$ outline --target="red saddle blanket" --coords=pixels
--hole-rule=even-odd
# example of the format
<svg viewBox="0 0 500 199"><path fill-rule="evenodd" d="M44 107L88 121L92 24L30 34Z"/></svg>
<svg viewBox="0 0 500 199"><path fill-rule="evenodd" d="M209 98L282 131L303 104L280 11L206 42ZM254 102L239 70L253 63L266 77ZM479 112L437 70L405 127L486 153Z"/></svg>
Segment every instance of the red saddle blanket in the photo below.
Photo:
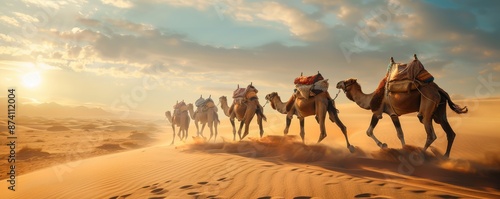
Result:
<svg viewBox="0 0 500 199"><path fill-rule="evenodd" d="M324 79L320 73L318 73L318 74L310 76L302 76L295 78L294 83L294 84L298 85L296 84L310 85L316 83L316 82Z"/></svg>

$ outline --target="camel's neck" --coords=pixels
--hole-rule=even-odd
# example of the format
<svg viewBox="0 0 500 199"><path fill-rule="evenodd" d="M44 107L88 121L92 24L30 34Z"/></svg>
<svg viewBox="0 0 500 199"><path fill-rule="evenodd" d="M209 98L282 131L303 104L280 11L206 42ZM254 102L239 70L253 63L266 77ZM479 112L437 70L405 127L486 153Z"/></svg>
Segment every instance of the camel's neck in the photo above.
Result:
<svg viewBox="0 0 500 199"><path fill-rule="evenodd" d="M358 83L354 83L356 84L351 85L352 87L346 94L347 98L351 100L352 101L356 102L357 105L364 109L370 109L370 102L373 97L374 93L367 94L363 93L363 92L360 85Z"/></svg>
<svg viewBox="0 0 500 199"><path fill-rule="evenodd" d="M171 112L169 111L166 112L166 117L170 124L171 122L172 124L172 119Z"/></svg>
<svg viewBox="0 0 500 199"><path fill-rule="evenodd" d="M223 110L225 115L228 117L230 116L229 111L229 107L227 103L227 101L221 101L221 107Z"/></svg>
<svg viewBox="0 0 500 199"><path fill-rule="evenodd" d="M286 102L282 102L280 98L280 97L277 96L272 99L270 103L271 103L271 104L275 109L276 110L281 113L284 114L286 114L287 113L286 108Z"/></svg>
<svg viewBox="0 0 500 199"><path fill-rule="evenodd" d="M193 119L195 119L194 114L194 110L193 106L189 106L188 109L189 113L191 117L191 119L195 120Z"/></svg>

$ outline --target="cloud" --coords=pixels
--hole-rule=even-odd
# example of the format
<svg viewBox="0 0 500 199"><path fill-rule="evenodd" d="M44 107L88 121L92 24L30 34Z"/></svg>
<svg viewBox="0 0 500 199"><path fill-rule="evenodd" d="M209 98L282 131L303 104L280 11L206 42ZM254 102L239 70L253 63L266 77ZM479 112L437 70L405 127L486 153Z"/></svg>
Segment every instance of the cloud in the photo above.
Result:
<svg viewBox="0 0 500 199"><path fill-rule="evenodd" d="M280 22L281 23L288 27L291 33L299 37L309 39L313 39L306 36L308 35L317 32L323 29L324 27L322 24L313 20L303 13L296 9L291 8L275 2L270 2L268 3L264 3L260 9L260 12L258 12L257 17L264 20Z"/></svg>
<svg viewBox="0 0 500 199"><path fill-rule="evenodd" d="M0 16L0 21L3 23L11 25L17 27L19 26L19 23L15 18L7 16L3 15L5 16Z"/></svg>
<svg viewBox="0 0 500 199"><path fill-rule="evenodd" d="M102 0L102 3L114 6L120 8L129 8L133 7L134 4L132 2L125 0Z"/></svg>

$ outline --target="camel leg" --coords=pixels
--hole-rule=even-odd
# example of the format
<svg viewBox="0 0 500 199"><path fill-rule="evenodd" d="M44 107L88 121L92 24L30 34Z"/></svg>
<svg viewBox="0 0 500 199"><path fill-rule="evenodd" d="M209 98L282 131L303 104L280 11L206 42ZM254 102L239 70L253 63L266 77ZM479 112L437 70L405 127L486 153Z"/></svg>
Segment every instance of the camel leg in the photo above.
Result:
<svg viewBox="0 0 500 199"><path fill-rule="evenodd" d="M233 128L233 141L235 141L235 139L236 131L234 118L229 120L231 121L230 122Z"/></svg>
<svg viewBox="0 0 500 199"><path fill-rule="evenodd" d="M257 114L257 122L259 126L260 134L260 138L262 138L264 132L263 128L263 124L262 123L263 117L259 114Z"/></svg>
<svg viewBox="0 0 500 199"><path fill-rule="evenodd" d="M216 122L214 116L213 118L213 113L211 109L209 112L208 110L207 117L207 121L210 132L210 135L209 142L213 136L213 124Z"/></svg>
<svg viewBox="0 0 500 199"><path fill-rule="evenodd" d="M305 119L301 117L300 119L299 117L300 123L300 135L302 139L303 143L305 143L305 136L304 123Z"/></svg>
<svg viewBox="0 0 500 199"><path fill-rule="evenodd" d="M440 105L434 115L434 120L441 125L447 136L447 140L448 142L446 151L447 152L443 155L448 158L450 154L451 150L456 134L452 128L451 127L447 119L446 110L446 106L444 105Z"/></svg>
<svg viewBox="0 0 500 199"><path fill-rule="evenodd" d="M338 116L338 113L335 111L329 111L330 120L333 122L337 124L337 125L341 130L346 140L346 142L347 146L351 153L352 153L356 150L355 149L349 142L347 134L347 130L346 126L342 123Z"/></svg>
<svg viewBox="0 0 500 199"><path fill-rule="evenodd" d="M200 136L200 132L199 128L198 121L194 120L196 121L194 121L197 132L197 136L199 137Z"/></svg>
<svg viewBox="0 0 500 199"><path fill-rule="evenodd" d="M206 125L206 123L203 123L201 129L199 136L201 135L201 137L206 138L203 136L203 132Z"/></svg>
<svg viewBox="0 0 500 199"><path fill-rule="evenodd" d="M444 116L444 118L441 123L441 125L443 129L446 133L447 135L447 139L448 143L447 144L447 148L445 153L444 156L448 158L450 154L451 150L456 134L451 127L449 123L446 118L446 116Z"/></svg>
<svg viewBox="0 0 500 199"><path fill-rule="evenodd" d="M257 108L249 105L247 105L247 110L245 112L244 120L243 120L245 124L245 131L241 139L245 138L248 135L249 131L250 122L251 122L256 113Z"/></svg>
<svg viewBox="0 0 500 199"><path fill-rule="evenodd" d="M208 141L210 141L213 136L213 124L212 123L208 123L208 125L210 132L210 136Z"/></svg>
<svg viewBox="0 0 500 199"><path fill-rule="evenodd" d="M241 134L241 130L242 130L244 123L245 125L245 120L243 120L240 122L240 126L238 132L238 134L241 141L242 139Z"/></svg>
<svg viewBox="0 0 500 199"><path fill-rule="evenodd" d="M423 149L423 151L427 151L425 150L435 141L437 137L434 131L431 118L424 116L423 120L426 133L427 133L427 139L425 145Z"/></svg>
<svg viewBox="0 0 500 199"><path fill-rule="evenodd" d="M375 128L378 123L379 120L378 117L374 114L373 113L369 128L367 130L367 135L374 140L379 147L383 148L387 148L387 144L385 143L380 142L373 133L374 128Z"/></svg>
<svg viewBox="0 0 500 199"><path fill-rule="evenodd" d="M289 127L291 123L291 119L287 116L286 117L286 126L284 130L284 135L287 135L289 130Z"/></svg>
<svg viewBox="0 0 500 199"><path fill-rule="evenodd" d="M400 139L402 146L403 148L405 145L404 135L403 133L401 125L399 119L397 115L391 115L391 119L396 129L398 138Z"/></svg>
<svg viewBox="0 0 500 199"><path fill-rule="evenodd" d="M217 128L218 122L218 120L215 120L214 123L215 134L214 138L214 142L216 142L216 140L218 132Z"/></svg>
<svg viewBox="0 0 500 199"><path fill-rule="evenodd" d="M172 124L173 134L173 138L171 144L172 146L174 144L175 136L176 135L175 132L175 128L174 124Z"/></svg>
<svg viewBox="0 0 500 199"><path fill-rule="evenodd" d="M323 103L316 103L316 114L317 122L319 123L320 127L320 135L317 143L320 143L323 139L327 137L326 129L325 124L326 114L327 110L327 106L326 105L325 107ZM324 106L323 108L318 107L320 106ZM317 110L321 110L321 112L319 111Z"/></svg>

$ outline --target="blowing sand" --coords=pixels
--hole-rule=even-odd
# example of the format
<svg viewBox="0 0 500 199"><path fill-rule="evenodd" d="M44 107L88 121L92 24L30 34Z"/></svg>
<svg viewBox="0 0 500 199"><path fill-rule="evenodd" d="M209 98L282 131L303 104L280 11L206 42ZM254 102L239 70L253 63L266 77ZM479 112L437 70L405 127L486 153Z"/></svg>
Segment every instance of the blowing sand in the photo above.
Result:
<svg viewBox="0 0 500 199"><path fill-rule="evenodd" d="M153 126L145 122L103 121L97 125L93 122L69 121L65 122L41 120L29 122L23 127L26 137L32 137L27 151L31 156L17 166L27 169L23 175L18 176L15 192L8 190L6 180L0 181L0 195L4 198L93 198L500 198L500 151L498 129L500 99L482 100L468 115L459 116L449 113L451 124L457 135L450 159L441 158L446 146L446 136L439 126L435 125L438 138L426 153L420 151L426 139L423 128L414 115L400 117L408 146L402 148L390 119L385 116L374 131L377 137L389 145L390 149L380 150L365 133L371 114L350 104L338 106L341 119L348 128L350 142L356 146L356 152L351 154L345 146L345 141L335 124L327 123L328 137L319 145L313 144L318 136L318 124L311 118L306 119L306 145L302 144L298 135L297 119L293 119L289 136L283 137L284 115L274 114L273 110L266 109L268 121L265 125L265 137L261 139L255 138L258 134L256 122L252 122L250 137L240 142L232 142L232 131L225 117L221 118L221 125L216 143L208 143L201 139L189 138L187 143L176 140L173 147L164 143L170 143L172 136L170 126ZM49 158L55 154L64 155L64 150L72 148L64 145L73 145L89 131L105 132L104 137L98 142L87 145L81 150L96 154L89 156L81 156L59 162ZM50 126L64 126L71 130L59 131L47 131ZM190 138L196 129L191 124ZM44 166L34 167L35 162ZM205 137L210 132L206 128Z"/></svg>

